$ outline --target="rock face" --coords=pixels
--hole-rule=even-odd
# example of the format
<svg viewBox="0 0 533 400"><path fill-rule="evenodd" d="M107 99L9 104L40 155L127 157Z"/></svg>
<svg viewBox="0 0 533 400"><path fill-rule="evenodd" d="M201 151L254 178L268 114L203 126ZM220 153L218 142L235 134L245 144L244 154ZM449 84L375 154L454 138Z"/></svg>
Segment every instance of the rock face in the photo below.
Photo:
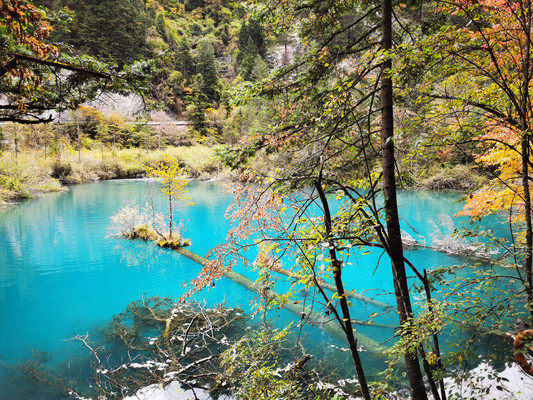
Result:
<svg viewBox="0 0 533 400"><path fill-rule="evenodd" d="M84 104L85 106L94 108L105 116L116 114L120 115L128 121L133 121L138 117L147 111L142 99L140 96L133 94L126 96L118 94L102 94L98 99ZM154 110L149 112L151 119L147 124L157 126L172 126L171 130L178 131L187 132L189 123L185 118L177 119L169 113L159 110ZM52 115L55 122L73 122L72 112L69 110L58 113L53 111Z"/></svg>
<svg viewBox="0 0 533 400"><path fill-rule="evenodd" d="M145 111L145 107L141 97L133 94L126 96L118 94L103 93L95 100L84 104L85 106L92 107L100 112L105 116L109 116L111 114L119 114L123 116L128 116L133 119L140 114ZM57 112L54 111L47 113L52 115L54 122L64 122L72 120L72 110L65 110L67 111Z"/></svg>
<svg viewBox="0 0 533 400"><path fill-rule="evenodd" d="M116 113L118 113L122 115L135 116L144 111L144 105L140 96L134 94L126 96L118 94L102 94L100 97L93 101L88 103L87 106L93 107L105 115Z"/></svg>

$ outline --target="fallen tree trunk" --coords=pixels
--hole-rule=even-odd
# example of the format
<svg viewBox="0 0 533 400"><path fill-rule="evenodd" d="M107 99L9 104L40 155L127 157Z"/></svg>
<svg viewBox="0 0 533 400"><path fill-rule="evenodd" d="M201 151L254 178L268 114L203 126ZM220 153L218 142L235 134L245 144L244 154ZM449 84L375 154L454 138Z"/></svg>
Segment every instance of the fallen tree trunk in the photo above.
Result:
<svg viewBox="0 0 533 400"><path fill-rule="evenodd" d="M393 308L393 306L387 304L367 297L363 295L349 291L346 291L345 293L347 297L354 298L372 305L383 309L388 310ZM269 270L282 274L291 278L299 278L290 271L281 268L275 267ZM319 282L320 286L328 290L336 292L336 288L332 285L325 282L321 279L317 278L318 283Z"/></svg>
<svg viewBox="0 0 533 400"><path fill-rule="evenodd" d="M300 305L289 302L278 301L278 305L282 308L296 315L301 319L305 318L310 322L312 326L317 325L326 332L338 339L344 341L346 340L346 335L342 328L332 320L326 318L324 314L319 313L307 307L303 307ZM274 291L255 285L253 281L247 277L234 271L225 271L223 276L256 293L262 296L266 295L272 299L281 299L280 295ZM358 333L356 335L358 343L371 358L377 361L386 362L387 358L384 354L384 346L373 340ZM201 265L205 265L208 260L182 247L173 249L178 253Z"/></svg>

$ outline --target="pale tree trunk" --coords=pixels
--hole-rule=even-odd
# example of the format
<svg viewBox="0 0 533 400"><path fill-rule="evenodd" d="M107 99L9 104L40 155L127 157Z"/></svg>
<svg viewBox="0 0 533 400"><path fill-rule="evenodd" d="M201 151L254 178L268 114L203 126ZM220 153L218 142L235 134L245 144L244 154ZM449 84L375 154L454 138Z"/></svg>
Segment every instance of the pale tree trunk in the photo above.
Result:
<svg viewBox="0 0 533 400"><path fill-rule="evenodd" d="M168 195L169 199L169 239L172 240L173 226L173 214L172 201L172 197L170 194Z"/></svg>

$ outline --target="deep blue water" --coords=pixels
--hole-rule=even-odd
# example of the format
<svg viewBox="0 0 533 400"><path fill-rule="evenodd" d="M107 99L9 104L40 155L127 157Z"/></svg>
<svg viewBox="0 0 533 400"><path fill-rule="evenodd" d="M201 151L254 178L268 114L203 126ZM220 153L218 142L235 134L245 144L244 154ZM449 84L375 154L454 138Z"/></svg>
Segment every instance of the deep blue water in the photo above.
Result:
<svg viewBox="0 0 533 400"><path fill-rule="evenodd" d="M198 265L174 252L160 249L150 243L105 237L109 234L110 216L132 199L142 206L147 200L148 184L144 181L124 180L72 186L68 192L47 195L35 200L27 201L0 212L0 363L0 399L52 399L51 395L28 382L22 373L12 366L23 362L37 351L47 352L46 367L62 369L68 361L80 356L81 349L67 340L77 335L95 331L114 315L123 311L128 303L143 297L156 295L178 298L184 291L182 284L194 278L199 269ZM189 187L193 206L177 207L175 217L185 221L185 236L193 241L191 250L202 256L224 239L229 226L223 216L232 197L222 191L222 184L217 182L192 182ZM404 228L414 235L414 231L430 240L438 214L452 215L461 209L457 195L426 192L407 192L400 195L401 213L410 223ZM351 256L351 265L344 273L347 289L378 296L379 300L393 304L390 267L376 251L366 255ZM231 281L225 280L212 289L196 296L212 304L225 301L230 305L241 305L246 308L252 295ZM420 268L429 268L457 263L457 259L429 250L408 252L409 259ZM378 341L387 339L392 334L376 328L362 328L358 330ZM354 319L364 319L375 310L365 304L354 304ZM165 209L164 199L157 198L157 207ZM281 315L281 321L287 321L288 315ZM323 334L315 333L317 340L321 340ZM389 323L395 323L393 314Z"/></svg>

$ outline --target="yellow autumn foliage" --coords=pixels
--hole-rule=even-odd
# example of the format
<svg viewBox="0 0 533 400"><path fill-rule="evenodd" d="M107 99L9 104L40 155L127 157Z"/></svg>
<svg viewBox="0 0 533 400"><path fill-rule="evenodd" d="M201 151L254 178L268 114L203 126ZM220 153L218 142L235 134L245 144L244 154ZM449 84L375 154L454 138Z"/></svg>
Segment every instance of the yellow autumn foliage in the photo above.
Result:
<svg viewBox="0 0 533 400"><path fill-rule="evenodd" d="M521 136L516 130L506 126L496 125L498 126L486 126L486 132L478 138L480 141L492 144L490 148L477 159L480 163L495 170L496 176L488 185L476 193L472 194L467 198L463 210L456 214L478 218L491 214L512 210L513 221L519 222L524 220L523 206L523 188L521 183L522 159L519 150L516 146L520 144Z"/></svg>
<svg viewBox="0 0 533 400"><path fill-rule="evenodd" d="M188 199L188 192L185 188L190 180L187 178L188 172L185 168L181 168L178 161L171 154L165 154L163 161L157 163L156 168L148 167L146 169L147 176L160 179L161 186L160 188L162 193L172 197L177 200L184 200Z"/></svg>

